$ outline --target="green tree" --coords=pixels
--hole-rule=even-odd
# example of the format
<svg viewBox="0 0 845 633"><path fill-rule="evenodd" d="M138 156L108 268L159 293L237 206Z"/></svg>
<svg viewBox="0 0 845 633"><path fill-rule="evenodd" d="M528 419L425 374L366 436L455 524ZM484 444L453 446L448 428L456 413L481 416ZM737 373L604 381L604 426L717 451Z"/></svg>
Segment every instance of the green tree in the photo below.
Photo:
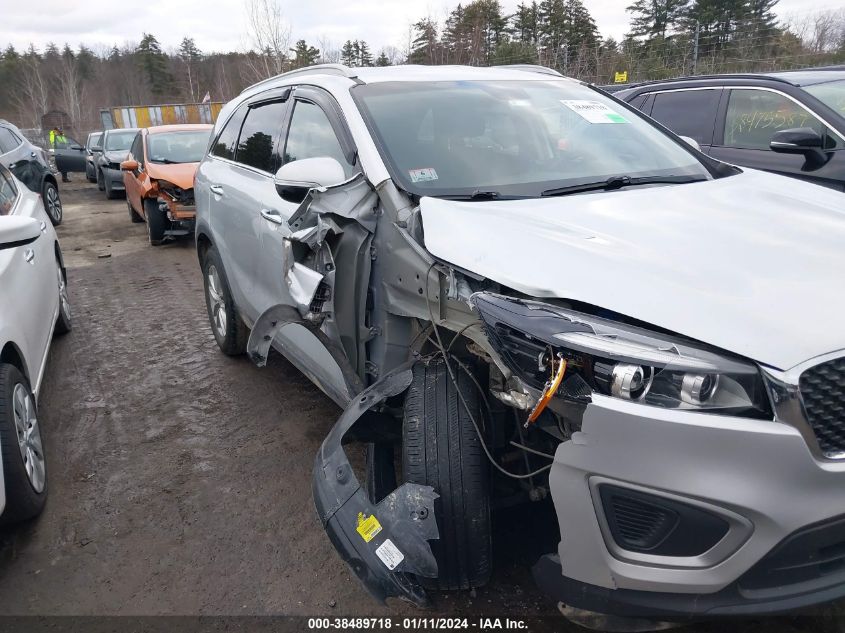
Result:
<svg viewBox="0 0 845 633"><path fill-rule="evenodd" d="M437 25L432 18L423 18L413 25L414 38L411 44L411 48L408 63L417 64L435 64L438 62L440 47L438 39Z"/></svg>
<svg viewBox="0 0 845 633"><path fill-rule="evenodd" d="M344 44L341 50L341 63L347 66L355 66L357 63L357 55L354 44L351 40L347 40Z"/></svg>
<svg viewBox="0 0 845 633"><path fill-rule="evenodd" d="M374 62L373 57L368 45L365 40L357 41L356 39L357 64L358 66L365 67L373 66Z"/></svg>
<svg viewBox="0 0 845 633"><path fill-rule="evenodd" d="M138 64L154 96L159 97L169 92L172 84L172 78L168 69L168 58L162 51L158 41L153 34L144 33L141 41L135 51Z"/></svg>
<svg viewBox="0 0 845 633"><path fill-rule="evenodd" d="M387 57L386 53L382 50L378 56L375 61L375 66L384 67L391 65L390 59Z"/></svg>
<svg viewBox="0 0 845 633"><path fill-rule="evenodd" d="M516 12L512 18L512 22L510 30L513 39L519 42L532 45L537 45L539 37L540 17L538 2L535 0L529 4L521 3L517 6Z"/></svg>
<svg viewBox="0 0 845 633"><path fill-rule="evenodd" d="M677 26L679 21L687 7L689 0L637 0L626 8L627 12L631 14L630 33L633 37L644 37L648 40L655 38L665 39L668 32Z"/></svg>
<svg viewBox="0 0 845 633"><path fill-rule="evenodd" d="M202 59L202 54L192 38L186 36L182 40L179 47L178 54L180 60L182 64L186 86L186 94L191 102L197 102L199 99L199 94L198 67Z"/></svg>
<svg viewBox="0 0 845 633"><path fill-rule="evenodd" d="M312 46L309 46L303 38L296 42L295 47L290 49L293 54L292 67L299 68L309 66L316 64L320 56L320 50Z"/></svg>

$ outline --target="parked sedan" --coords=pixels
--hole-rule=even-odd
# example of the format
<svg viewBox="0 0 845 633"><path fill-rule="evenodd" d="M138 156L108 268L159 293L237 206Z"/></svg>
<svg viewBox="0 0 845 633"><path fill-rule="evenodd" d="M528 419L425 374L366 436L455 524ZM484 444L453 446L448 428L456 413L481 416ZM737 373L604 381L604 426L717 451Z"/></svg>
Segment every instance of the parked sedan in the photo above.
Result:
<svg viewBox="0 0 845 633"><path fill-rule="evenodd" d="M102 151L98 156L95 163L98 188L106 193L106 197L110 199L116 198L125 189L124 184L123 173L120 168L120 163L126 159L133 141L139 130L137 127L128 129L112 129L104 131L102 139Z"/></svg>
<svg viewBox="0 0 845 633"><path fill-rule="evenodd" d="M49 160L45 151L31 143L20 131L17 127L7 121L0 119L0 163L12 171L16 178L26 185L31 191L41 194L47 212L51 222L55 226L61 224L63 217L63 210L59 194L57 181L50 168Z"/></svg>
<svg viewBox="0 0 845 633"><path fill-rule="evenodd" d="M129 215L133 222L146 222L150 244L159 245L165 240L194 233L195 207L193 182L197 167L207 148L212 125L167 125L141 129L136 136L126 160L122 163Z"/></svg>
<svg viewBox="0 0 845 633"><path fill-rule="evenodd" d="M86 167L85 171L87 180L92 183L96 183L97 179L95 163L95 149L100 147L103 132L93 132L88 135L85 147L86 149Z"/></svg>
<svg viewBox="0 0 845 633"><path fill-rule="evenodd" d="M318 516L333 545L373 596L427 604L427 588L458 590L481 586L491 575L494 509L519 513L518 504L549 504L559 529L543 530L524 520L522 538L546 549L533 569L535 579L555 600L573 608L632 616L671 618L783 611L845 596L845 327L845 221L843 193L763 172L735 167L702 154L637 110L592 87L542 68L413 67L360 68L326 65L283 74L248 88L224 107L196 177L197 245L211 330L224 354L245 353L261 366L273 346L345 409L316 455L311 482ZM349 460L344 439L370 443L365 482Z"/></svg>
<svg viewBox="0 0 845 633"><path fill-rule="evenodd" d="M797 178L843 191L845 187L845 67L772 73L706 76L651 82L627 88L614 95L638 108L678 134L693 138L705 153L722 161Z"/></svg>
<svg viewBox="0 0 845 633"><path fill-rule="evenodd" d="M39 421L37 401L53 334L64 334L72 328L64 265L57 238L38 196L24 188L5 167L0 166L0 463L0 524L31 518L41 512L47 495L47 476L42 429Z"/></svg>

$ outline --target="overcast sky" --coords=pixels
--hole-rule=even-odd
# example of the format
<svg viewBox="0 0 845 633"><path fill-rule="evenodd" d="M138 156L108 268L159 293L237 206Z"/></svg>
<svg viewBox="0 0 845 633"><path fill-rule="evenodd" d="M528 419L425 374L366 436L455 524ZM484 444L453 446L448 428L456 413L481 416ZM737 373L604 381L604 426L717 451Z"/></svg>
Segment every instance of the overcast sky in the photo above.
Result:
<svg viewBox="0 0 845 633"><path fill-rule="evenodd" d="M166 49L175 48L184 35L192 37L203 52L244 50L246 39L245 0L145 0L139 3L112 2L104 4L88 0L42 0L28 1L2 0L4 6L0 12L0 47L10 43L23 49L31 42L41 49L50 41L62 45L66 42L75 47L82 42L93 49L138 42L143 32L152 32ZM294 39L303 38L316 45L322 37L338 45L348 39L365 39L376 53L383 46L391 45L402 49L407 46L409 24L427 15L442 19L456 3L439 0L281 0ZM621 37L627 29L628 18L624 10L631 0L585 0L603 36ZM781 0L777 8L780 16L800 16L812 11L842 8L843 0ZM519 0L501 0L506 11L512 12Z"/></svg>

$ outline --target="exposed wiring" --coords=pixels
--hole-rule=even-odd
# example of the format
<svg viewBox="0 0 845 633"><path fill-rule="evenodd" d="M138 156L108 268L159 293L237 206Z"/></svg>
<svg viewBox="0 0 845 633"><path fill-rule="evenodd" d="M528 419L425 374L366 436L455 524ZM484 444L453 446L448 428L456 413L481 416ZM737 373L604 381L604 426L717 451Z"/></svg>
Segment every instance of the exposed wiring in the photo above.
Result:
<svg viewBox="0 0 845 633"><path fill-rule="evenodd" d="M550 378L546 383L540 398L528 417L524 425L525 428L534 423L547 406L553 397L558 391L567 367L567 361L560 353L558 356L558 366L556 370L553 356L550 361Z"/></svg>
<svg viewBox="0 0 845 633"><path fill-rule="evenodd" d="M510 440L509 444L522 450L531 453L553 460L555 459L553 455L537 450L516 442Z"/></svg>
<svg viewBox="0 0 845 633"><path fill-rule="evenodd" d="M509 471L498 464L490 452L487 446L480 428L469 406L464 397L450 363L448 352L442 341L439 330L436 323L431 305L429 289L430 272L436 263L432 263L427 270L425 280L426 289L425 293L427 306L434 334L449 375L459 399L467 414L477 434L484 453L490 462L498 471L507 476L516 479L529 479L551 468L551 464L547 465L527 474L517 474Z"/></svg>

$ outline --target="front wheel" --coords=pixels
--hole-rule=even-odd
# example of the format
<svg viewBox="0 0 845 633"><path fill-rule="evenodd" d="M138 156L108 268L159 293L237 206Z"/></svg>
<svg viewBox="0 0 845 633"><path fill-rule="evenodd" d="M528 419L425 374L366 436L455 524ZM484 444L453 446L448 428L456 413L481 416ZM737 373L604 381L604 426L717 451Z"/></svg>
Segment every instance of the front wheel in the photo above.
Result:
<svg viewBox="0 0 845 633"><path fill-rule="evenodd" d="M97 186L99 191L105 191L105 180L104 175L101 169L96 169L96 178Z"/></svg>
<svg viewBox="0 0 845 633"><path fill-rule="evenodd" d="M56 185L49 181L45 181L42 190L42 197L45 210L53 226L57 226L61 224L63 217L63 208Z"/></svg>
<svg viewBox="0 0 845 633"><path fill-rule="evenodd" d="M234 303L226 276L218 253L212 245L204 254L202 262L207 310L210 323L216 342L223 353L233 356L245 353L249 332L242 320Z"/></svg>
<svg viewBox="0 0 845 633"><path fill-rule="evenodd" d="M490 578L492 553L489 482L489 465L478 433L470 418L467 407L481 430L483 419L477 391L472 379L460 367L452 366L457 384L453 383L443 358L417 363L413 369L413 379L406 396L404 407L402 452L404 481L433 487L439 498L435 500L435 511L440 538L430 543L438 565L437 579L420 578L424 585L442 590L463 589L484 585Z"/></svg>
<svg viewBox="0 0 845 633"><path fill-rule="evenodd" d="M57 260L58 293L59 295L59 312L54 330L56 334L61 335L70 332L72 328L72 317L65 273Z"/></svg>
<svg viewBox="0 0 845 633"><path fill-rule="evenodd" d="M160 209L156 200L150 199L144 199L143 202L146 219L149 241L151 245L156 246L161 245L165 238L165 232L169 226L169 222L164 212Z"/></svg>
<svg viewBox="0 0 845 633"><path fill-rule="evenodd" d="M117 192L113 188L112 182L110 178L106 179L104 177L104 188L107 199L115 199L117 196Z"/></svg>
<svg viewBox="0 0 845 633"><path fill-rule="evenodd" d="M0 455L2 459L3 484L5 488L6 506L0 519L0 523L11 523L28 519L40 514L46 501L46 463L35 401L27 379L16 367L10 364L0 364Z"/></svg>
<svg viewBox="0 0 845 633"><path fill-rule="evenodd" d="M133 207L127 194L127 203L128 211L131 222L136 223L140 223L145 220L137 213Z"/></svg>

